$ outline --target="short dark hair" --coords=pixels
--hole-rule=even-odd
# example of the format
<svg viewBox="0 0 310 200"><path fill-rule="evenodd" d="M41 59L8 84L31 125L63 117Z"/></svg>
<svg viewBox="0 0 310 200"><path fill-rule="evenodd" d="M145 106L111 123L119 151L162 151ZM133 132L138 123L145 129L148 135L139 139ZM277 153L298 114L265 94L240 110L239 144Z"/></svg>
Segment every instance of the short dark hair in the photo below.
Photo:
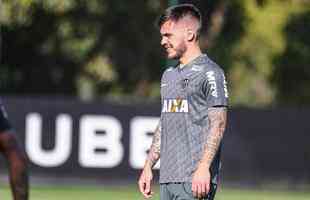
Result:
<svg viewBox="0 0 310 200"><path fill-rule="evenodd" d="M179 4L179 5L168 7L162 15L158 18L157 25L160 28L166 21L171 20L175 22L179 21L181 19L186 16L190 16L194 18L199 22L199 26L197 32L199 35L201 28L202 25L201 14L198 8L191 4Z"/></svg>

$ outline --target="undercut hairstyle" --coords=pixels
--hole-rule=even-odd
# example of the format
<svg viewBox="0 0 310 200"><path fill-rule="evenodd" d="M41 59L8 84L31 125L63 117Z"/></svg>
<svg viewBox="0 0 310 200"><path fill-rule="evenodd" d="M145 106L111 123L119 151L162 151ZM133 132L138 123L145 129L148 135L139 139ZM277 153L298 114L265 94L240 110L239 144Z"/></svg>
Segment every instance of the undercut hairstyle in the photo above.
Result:
<svg viewBox="0 0 310 200"><path fill-rule="evenodd" d="M201 14L198 8L191 4L178 4L180 5L172 6L166 9L164 13L158 18L157 23L158 28L160 28L166 21L170 20L174 22L177 22L185 17L189 17L188 16L192 17L197 20L198 24L197 34L197 38L199 38L201 30L202 24Z"/></svg>

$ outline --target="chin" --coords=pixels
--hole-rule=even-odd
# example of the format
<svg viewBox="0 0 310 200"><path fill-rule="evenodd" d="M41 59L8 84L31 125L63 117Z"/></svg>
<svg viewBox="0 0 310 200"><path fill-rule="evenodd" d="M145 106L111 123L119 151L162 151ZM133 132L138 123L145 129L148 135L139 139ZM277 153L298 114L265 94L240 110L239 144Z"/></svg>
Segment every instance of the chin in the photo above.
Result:
<svg viewBox="0 0 310 200"><path fill-rule="evenodd" d="M178 59L178 56L175 54L169 54L168 52L167 57L169 59Z"/></svg>

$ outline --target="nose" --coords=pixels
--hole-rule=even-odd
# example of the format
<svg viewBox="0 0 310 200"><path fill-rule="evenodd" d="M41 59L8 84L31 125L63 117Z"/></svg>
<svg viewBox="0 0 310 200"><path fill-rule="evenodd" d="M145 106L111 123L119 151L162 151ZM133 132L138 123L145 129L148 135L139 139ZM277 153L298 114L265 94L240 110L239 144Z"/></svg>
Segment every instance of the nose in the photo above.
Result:
<svg viewBox="0 0 310 200"><path fill-rule="evenodd" d="M164 37L162 37L161 42L161 46L165 46L163 45L167 44L166 38Z"/></svg>

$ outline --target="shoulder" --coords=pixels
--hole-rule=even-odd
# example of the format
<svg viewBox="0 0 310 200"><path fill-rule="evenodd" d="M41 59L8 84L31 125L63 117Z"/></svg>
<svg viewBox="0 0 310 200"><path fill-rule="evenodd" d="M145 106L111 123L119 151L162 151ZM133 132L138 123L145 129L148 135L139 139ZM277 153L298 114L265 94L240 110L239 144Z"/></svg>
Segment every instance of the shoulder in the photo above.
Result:
<svg viewBox="0 0 310 200"><path fill-rule="evenodd" d="M165 70L163 74L168 73L174 71L175 67L173 66L168 67L166 70Z"/></svg>
<svg viewBox="0 0 310 200"><path fill-rule="evenodd" d="M171 66L169 67L163 72L162 77L161 79L164 80L165 79L174 72L175 68L174 66Z"/></svg>
<svg viewBox="0 0 310 200"><path fill-rule="evenodd" d="M200 68L200 74L207 78L211 76L216 76L216 77L220 76L224 76L224 72L222 68L216 63L212 60L206 55L205 55L196 63L197 64L193 66L193 68L195 67Z"/></svg>

